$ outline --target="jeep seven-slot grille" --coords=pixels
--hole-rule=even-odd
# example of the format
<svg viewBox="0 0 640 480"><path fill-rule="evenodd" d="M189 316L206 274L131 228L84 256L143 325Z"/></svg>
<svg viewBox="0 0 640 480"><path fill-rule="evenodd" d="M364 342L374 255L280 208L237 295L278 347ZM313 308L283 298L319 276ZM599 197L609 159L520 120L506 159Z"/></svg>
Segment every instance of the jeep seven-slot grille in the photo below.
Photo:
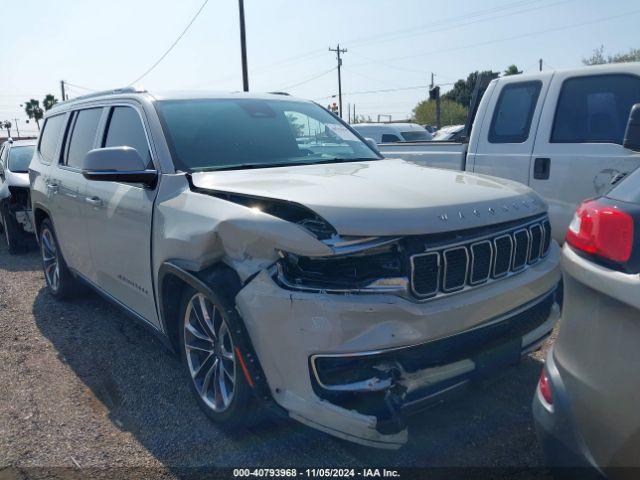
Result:
<svg viewBox="0 0 640 480"><path fill-rule="evenodd" d="M525 269L538 261L548 253L551 240L551 229L548 219L538 221L484 238L471 240L467 243L450 246L445 245L411 256L411 284L413 293L420 298L428 298L441 293L445 294L463 289L468 286L475 286Z"/></svg>

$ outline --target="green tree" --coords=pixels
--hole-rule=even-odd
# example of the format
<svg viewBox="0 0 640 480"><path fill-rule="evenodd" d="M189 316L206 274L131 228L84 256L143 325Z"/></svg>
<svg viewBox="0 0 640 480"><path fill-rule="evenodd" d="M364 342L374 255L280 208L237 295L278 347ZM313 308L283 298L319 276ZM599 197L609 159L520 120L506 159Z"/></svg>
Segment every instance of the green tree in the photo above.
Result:
<svg viewBox="0 0 640 480"><path fill-rule="evenodd" d="M32 99L24 104L25 112L29 119L34 119L37 125L39 131L40 128L39 121L43 118L44 112L40 105L40 101Z"/></svg>
<svg viewBox="0 0 640 480"><path fill-rule="evenodd" d="M523 73L522 71L518 69L518 68L515 64L511 64L513 65L508 66L506 70L504 71L503 76L507 76L519 74Z"/></svg>
<svg viewBox="0 0 640 480"><path fill-rule="evenodd" d="M0 122L0 127L6 129L8 137L11 137L11 133L12 123L9 121L8 120Z"/></svg>
<svg viewBox="0 0 640 480"><path fill-rule="evenodd" d="M43 102L43 106L45 111L47 111L51 109L57 102L58 104L58 99L52 94L48 94L44 97Z"/></svg>
<svg viewBox="0 0 640 480"><path fill-rule="evenodd" d="M290 126L294 133L295 137L302 137L305 131L305 127L303 124L295 114L287 113L286 117L289 122Z"/></svg>
<svg viewBox="0 0 640 480"><path fill-rule="evenodd" d="M640 49L631 49L625 53L619 53L612 55L605 55L603 44L598 48L594 49L592 54L590 57L581 59L584 65L596 65L612 63L620 63L640 61Z"/></svg>
<svg viewBox="0 0 640 480"><path fill-rule="evenodd" d="M476 71L469 74L466 80L462 79L458 80L454 85L453 88L442 96L443 99L452 100L462 105L467 108L470 106L471 100L476 82L480 74L484 74L490 76L491 79L497 78L500 74L498 72L488 71L480 72Z"/></svg>
<svg viewBox="0 0 640 480"><path fill-rule="evenodd" d="M455 101L443 98L441 101L441 125L453 125L465 123L467 116L468 108ZM435 125L436 123L436 100L424 100L417 105L413 110L413 118L417 123Z"/></svg>

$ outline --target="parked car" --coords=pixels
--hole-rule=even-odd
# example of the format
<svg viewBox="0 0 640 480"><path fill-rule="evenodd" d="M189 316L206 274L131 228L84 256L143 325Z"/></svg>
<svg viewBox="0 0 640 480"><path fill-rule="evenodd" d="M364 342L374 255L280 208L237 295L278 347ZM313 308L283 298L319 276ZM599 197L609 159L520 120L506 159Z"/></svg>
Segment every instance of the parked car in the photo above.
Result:
<svg viewBox="0 0 640 480"><path fill-rule="evenodd" d="M465 125L454 125L443 127L435 133L432 139L434 141L463 142L464 138L464 131Z"/></svg>
<svg viewBox="0 0 640 480"><path fill-rule="evenodd" d="M518 360L546 338L559 315L555 294L560 277L558 245L552 241L545 203L528 188L511 181L423 167L400 160L385 160L355 131L317 104L281 95L228 94L159 96L129 88L61 102L48 111L30 171L33 211L48 291L56 298L72 297L79 282L86 283L141 321L182 356L190 384L200 406L214 421L233 426L248 424L262 405L286 413L293 419L336 436L379 448L397 448L407 440L406 418L450 392Z"/></svg>
<svg viewBox="0 0 640 480"><path fill-rule="evenodd" d="M8 247L9 253L13 254L23 252L33 237L34 231L31 220L31 213L29 195L29 184L28 169L35 147L35 140L25 140L17 141L7 140L0 148L0 227L4 233L4 237Z"/></svg>
<svg viewBox="0 0 640 480"><path fill-rule="evenodd" d="M364 137L373 139L377 143L392 143L405 142L428 141L432 140L432 134L419 125L411 123L359 123L351 126Z"/></svg>
<svg viewBox="0 0 640 480"><path fill-rule="evenodd" d="M578 209L568 230L563 252L565 300L558 337L548 355L533 402L533 410L537 431L550 465L558 467L577 466L593 468L616 479L619 467L640 467L640 413L637 408L640 397L640 352L638 348L640 341L640 241L640 170L636 170L602 198L585 202ZM640 104L636 110L635 148L640 149ZM633 477L633 470L626 470Z"/></svg>
<svg viewBox="0 0 640 480"><path fill-rule="evenodd" d="M434 134L438 131L438 128L435 126L427 124L423 125L423 126L429 133Z"/></svg>
<svg viewBox="0 0 640 480"><path fill-rule="evenodd" d="M585 199L604 194L614 178L632 171L640 164L640 155L622 146L623 136L631 107L640 101L640 63L619 63L567 70L501 77L490 82L476 110L475 105L470 108L471 117L466 124L473 125L468 144L440 144L434 141L415 144L383 144L378 148L386 156L405 159L420 164L473 172L512 179L531 187L548 203L551 223L557 240L561 242L577 206Z"/></svg>

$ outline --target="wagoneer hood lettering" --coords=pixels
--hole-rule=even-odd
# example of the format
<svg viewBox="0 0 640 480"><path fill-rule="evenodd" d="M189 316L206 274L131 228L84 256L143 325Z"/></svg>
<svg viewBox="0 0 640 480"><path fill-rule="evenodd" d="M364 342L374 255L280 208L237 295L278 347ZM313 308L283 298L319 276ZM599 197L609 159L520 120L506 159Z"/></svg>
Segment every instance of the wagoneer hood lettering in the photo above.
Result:
<svg viewBox="0 0 640 480"><path fill-rule="evenodd" d="M194 173L191 181L196 188L284 200L298 203L307 207L329 222L339 234L369 236L406 235L443 232L511 221L545 211L544 205L529 188L511 181L477 175L423 167L400 160L380 160L374 161L258 169L252 170L250 175L241 170Z"/></svg>

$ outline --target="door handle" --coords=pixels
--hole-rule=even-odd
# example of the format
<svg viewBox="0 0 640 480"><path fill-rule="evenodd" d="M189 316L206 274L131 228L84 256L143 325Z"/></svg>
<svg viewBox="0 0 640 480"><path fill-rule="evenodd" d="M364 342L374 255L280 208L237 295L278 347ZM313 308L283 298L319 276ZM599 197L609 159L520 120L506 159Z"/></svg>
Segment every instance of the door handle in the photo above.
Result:
<svg viewBox="0 0 640 480"><path fill-rule="evenodd" d="M538 179L543 180L549 179L550 175L550 158L536 158L534 162L534 179Z"/></svg>
<svg viewBox="0 0 640 480"><path fill-rule="evenodd" d="M53 193L57 193L59 190L59 185L57 182L49 181L47 184L48 189Z"/></svg>
<svg viewBox="0 0 640 480"><path fill-rule="evenodd" d="M87 203L93 206L98 207L102 206L103 202L99 197L98 197L92 196L94 197L86 197L85 200Z"/></svg>

